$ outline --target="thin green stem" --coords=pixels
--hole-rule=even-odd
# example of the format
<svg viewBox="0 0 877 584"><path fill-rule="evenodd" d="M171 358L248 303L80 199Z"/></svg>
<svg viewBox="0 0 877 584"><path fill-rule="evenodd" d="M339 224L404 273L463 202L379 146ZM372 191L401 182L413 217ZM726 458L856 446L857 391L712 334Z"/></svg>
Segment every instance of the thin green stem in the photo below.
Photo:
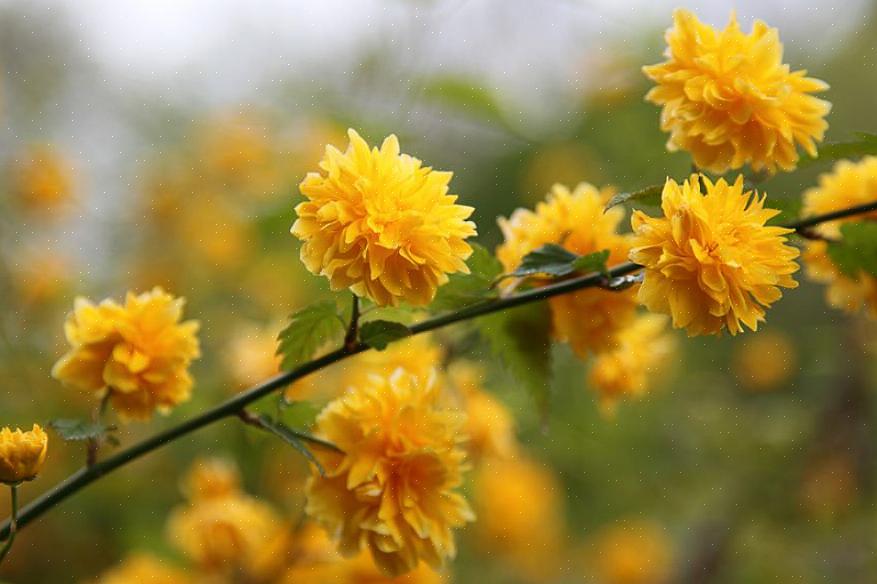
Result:
<svg viewBox="0 0 877 584"><path fill-rule="evenodd" d="M0 551L0 563L2 563L8 553L11 549L18 530L18 484L10 484L11 506L11 511L10 524L8 532L8 537L2 548Z"/></svg>
<svg viewBox="0 0 877 584"><path fill-rule="evenodd" d="M359 298L356 294L352 294L351 317L345 337L344 342L344 347L347 349L351 349L356 346L358 339L359 331L360 309L360 303Z"/></svg>
<svg viewBox="0 0 877 584"><path fill-rule="evenodd" d="M285 372L247 390L214 407L123 450L89 467L83 467L24 507L18 517L18 526L23 527L103 476L181 437L226 418L236 416L248 405L310 374L368 349L369 348L356 340L288 372ZM410 327L412 335L424 333L460 322L583 289L604 286L607 281L629 275L641 269L639 265L628 262L611 267L606 274L593 273L571 278L504 297L487 300L421 322ZM877 210L877 201L871 203L797 221L785 226L797 231L824 222L866 213ZM7 520L0 528L0 538L7 537L11 530L12 520Z"/></svg>

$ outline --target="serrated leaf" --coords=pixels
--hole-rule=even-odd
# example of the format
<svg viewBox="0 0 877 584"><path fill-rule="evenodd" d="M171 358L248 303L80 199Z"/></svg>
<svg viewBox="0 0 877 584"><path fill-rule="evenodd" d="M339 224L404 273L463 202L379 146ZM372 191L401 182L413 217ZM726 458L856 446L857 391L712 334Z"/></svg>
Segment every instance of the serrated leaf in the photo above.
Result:
<svg viewBox="0 0 877 584"><path fill-rule="evenodd" d="M535 275L543 275L559 277L573 273L575 269L573 263L581 257L557 244L545 244L524 256L519 266L508 276L513 277L525 277Z"/></svg>
<svg viewBox="0 0 877 584"><path fill-rule="evenodd" d="M472 243L473 252L467 262L470 274L452 274L447 283L438 289L436 296L430 306L434 310L456 310L494 296L496 292L492 285L502 271L501 264L485 247Z"/></svg>
<svg viewBox="0 0 877 584"><path fill-rule="evenodd" d="M533 399L544 420L547 416L550 405L551 371L551 346L550 329L551 317L546 303L537 303L494 313L475 320L480 334L488 343L493 353L501 359L506 369L514 380L523 384Z"/></svg>
<svg viewBox="0 0 877 584"><path fill-rule="evenodd" d="M332 301L323 301L311 305L293 314L290 318L290 323L278 336L279 343L277 353L282 356L282 369L289 370L311 359L319 348L343 334L344 328L342 323L338 316L336 304Z"/></svg>
<svg viewBox="0 0 877 584"><path fill-rule="evenodd" d="M806 157L801 160L800 166L806 166L820 162L832 161L849 158L856 158L867 155L877 155L877 134L862 132L854 132L856 139L848 141L827 143L818 148L818 157L814 158L810 157Z"/></svg>
<svg viewBox="0 0 877 584"><path fill-rule="evenodd" d="M847 276L858 279L862 272L877 277L877 223L873 222L844 223L840 228L842 239L836 242L829 242L827 252L834 264Z"/></svg>
<svg viewBox="0 0 877 584"><path fill-rule="evenodd" d="M302 454L308 461L315 465L321 475L325 475L325 469L305 443L306 441L339 453L340 451L335 445L298 431L291 429L283 423L275 420L266 414L262 414L258 416L258 420L261 427L289 444Z"/></svg>
<svg viewBox="0 0 877 584"><path fill-rule="evenodd" d="M100 422L77 419L57 419L49 422L48 424L64 441L81 441L95 439L104 437L109 432L115 430L115 426L108 426Z"/></svg>
<svg viewBox="0 0 877 584"><path fill-rule="evenodd" d="M578 257L573 263L573 267L575 271L584 273L597 272L604 274L608 272L607 264L610 254L609 249L596 252Z"/></svg>
<svg viewBox="0 0 877 584"><path fill-rule="evenodd" d="M661 202L661 196L664 185L659 184L646 187L637 191L625 192L614 195L607 203L604 210L607 210L620 204L637 202L645 205L654 206L660 206Z"/></svg>
<svg viewBox="0 0 877 584"><path fill-rule="evenodd" d="M391 343L411 335L411 330L405 325L398 322L382 320L377 320L364 323L361 325L359 333L359 340L364 344L379 351L384 349Z"/></svg>

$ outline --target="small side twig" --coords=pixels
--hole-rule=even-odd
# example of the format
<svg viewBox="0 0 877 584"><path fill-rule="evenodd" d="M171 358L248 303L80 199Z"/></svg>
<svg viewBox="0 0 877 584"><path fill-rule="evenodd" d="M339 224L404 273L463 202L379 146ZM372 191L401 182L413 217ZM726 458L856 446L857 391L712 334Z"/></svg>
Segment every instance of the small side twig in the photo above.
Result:
<svg viewBox="0 0 877 584"><path fill-rule="evenodd" d="M86 439L86 467L92 467L97 463L100 447L103 440L103 436L95 436ZM96 423L100 423L107 408L110 394L109 390L101 399L100 403L97 405L92 414L92 421Z"/></svg>
<svg viewBox="0 0 877 584"><path fill-rule="evenodd" d="M17 532L18 502L18 484L10 484L11 504L11 509L9 535L0 552L0 564L9 552L15 539Z"/></svg>
<svg viewBox="0 0 877 584"><path fill-rule="evenodd" d="M350 322L344 340L344 349L351 352L357 345L359 332L360 306L359 297L354 293L352 296L352 305Z"/></svg>

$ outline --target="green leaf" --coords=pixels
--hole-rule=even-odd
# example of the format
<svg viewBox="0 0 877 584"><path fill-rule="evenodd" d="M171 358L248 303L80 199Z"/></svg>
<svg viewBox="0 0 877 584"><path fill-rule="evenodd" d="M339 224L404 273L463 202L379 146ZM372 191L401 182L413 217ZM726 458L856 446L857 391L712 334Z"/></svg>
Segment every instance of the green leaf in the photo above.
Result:
<svg viewBox="0 0 877 584"><path fill-rule="evenodd" d="M606 205L605 210L609 209L620 204L636 202L646 205L653 206L660 206L661 202L661 196L664 185L659 184L646 187L636 191L619 193L611 198Z"/></svg>
<svg viewBox="0 0 877 584"><path fill-rule="evenodd" d="M359 333L359 338L361 342L370 347L380 351L384 349L391 343L411 335L411 330L405 325L398 322L383 320L376 320L362 324Z"/></svg>
<svg viewBox="0 0 877 584"><path fill-rule="evenodd" d="M323 301L311 305L293 314L290 318L290 323L278 336L279 343L277 354L282 356L282 369L289 370L311 359L319 348L343 334L344 327L338 316L336 305L334 301Z"/></svg>
<svg viewBox="0 0 877 584"><path fill-rule="evenodd" d="M48 424L64 441L81 441L95 439L104 437L107 433L116 430L115 426L109 426L102 423L78 419L57 419L51 420Z"/></svg>
<svg viewBox="0 0 877 584"><path fill-rule="evenodd" d="M573 263L575 271L584 273L597 272L605 275L608 271L607 264L610 254L609 250L604 250L578 257Z"/></svg>
<svg viewBox="0 0 877 584"><path fill-rule="evenodd" d="M283 413L283 421L290 426L302 428L309 428L313 426L317 417L323 408L318 404L308 401L286 401L281 398L280 403Z"/></svg>
<svg viewBox="0 0 877 584"><path fill-rule="evenodd" d="M534 275L545 275L559 277L567 275L575 271L573 264L580 256L556 244L546 244L525 255L519 266L508 276L513 277L524 277Z"/></svg>
<svg viewBox="0 0 877 584"><path fill-rule="evenodd" d="M469 116L474 116L491 121L498 122L503 121L503 115L495 96L492 91L476 84L476 80L468 80L456 77L437 77L424 84L422 91L422 95L427 98L442 102L459 110Z"/></svg>
<svg viewBox="0 0 877 584"><path fill-rule="evenodd" d="M291 429L283 423L275 420L266 414L260 414L258 418L259 425L264 429L291 445L305 457L310 462L317 468L321 475L325 475L324 468L304 442L309 442L318 446L323 447L336 452L341 452L335 445L304 433Z"/></svg>
<svg viewBox="0 0 877 584"><path fill-rule="evenodd" d="M531 395L543 419L547 418L550 402L551 374L552 366L551 362L550 313L547 303L537 303L494 313L475 320L479 332L486 341L495 355L501 359L507 371L515 381L523 384Z"/></svg>
<svg viewBox="0 0 877 584"><path fill-rule="evenodd" d="M492 285L502 272L502 265L485 247L472 243L473 252L467 262L470 274L452 274L447 283L438 289L436 296L430 306L435 310L456 310L495 296L496 292Z"/></svg>
<svg viewBox="0 0 877 584"><path fill-rule="evenodd" d="M830 242L827 249L828 255L836 266L845 274L857 280L862 272L877 277L877 223L873 222L844 223L840 228L842 239L837 242Z"/></svg>
<svg viewBox="0 0 877 584"><path fill-rule="evenodd" d="M877 155L877 134L862 132L856 132L854 135L856 139L844 142L836 142L823 144L818 150L818 158L806 157L801 160L800 166L805 166L826 161L832 161L849 158L856 158L867 155Z"/></svg>

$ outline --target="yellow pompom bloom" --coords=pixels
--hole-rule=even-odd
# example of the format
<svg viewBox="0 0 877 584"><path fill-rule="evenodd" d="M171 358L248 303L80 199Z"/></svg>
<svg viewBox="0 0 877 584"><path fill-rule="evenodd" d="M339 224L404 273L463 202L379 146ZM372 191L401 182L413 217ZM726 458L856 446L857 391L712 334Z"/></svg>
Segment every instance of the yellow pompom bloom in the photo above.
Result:
<svg viewBox="0 0 877 584"><path fill-rule="evenodd" d="M818 156L815 143L822 140L827 126L824 118L830 111L830 103L809 94L828 89L827 83L806 76L806 71L791 71L788 65L782 63L783 49L777 30L760 21L755 21L751 34L742 33L733 13L726 28L718 31L702 23L690 12L680 9L674 12L674 28L667 30L667 61L642 69L657 85L647 93L646 99L662 107L661 129L669 133L668 150L675 151L680 149L690 152L697 166L720 174L748 163L752 169L775 172L778 167L786 171L794 169L799 158L797 150L798 144L812 157Z"/></svg>
<svg viewBox="0 0 877 584"><path fill-rule="evenodd" d="M168 538L181 552L202 569L211 572L255 572L263 560L263 551L270 548L282 536L284 524L270 506L242 493L233 493L225 496L195 500L192 504L175 510L168 520Z"/></svg>
<svg viewBox="0 0 877 584"><path fill-rule="evenodd" d="M350 289L359 296L369 298L379 305L396 305L403 301L413 305L426 305L432 300L438 287L448 281L448 273L469 272L464 260L473 252L465 239L476 234L475 224L467 220L474 208L456 204L457 196L448 194L448 185L453 173L436 171L422 165L420 160L400 152L398 140L393 134L385 139L380 149L372 149L354 130L348 130L350 145L345 153L329 145L320 166L322 173L309 173L299 187L306 200L296 207L297 218L290 232L303 241L301 259L310 272L328 277L332 290Z"/></svg>
<svg viewBox="0 0 877 584"><path fill-rule="evenodd" d="M40 471L46 458L48 442L48 436L39 425L34 424L32 430L24 432L20 429L12 430L8 427L3 427L0 431L0 482L7 484L13 484L34 479Z"/></svg>
<svg viewBox="0 0 877 584"><path fill-rule="evenodd" d="M795 346L789 336L778 331L765 331L757 335L748 338L734 351L733 358L734 372L739 380L749 389L759 391L768 391L779 387L791 377L796 369L797 361Z"/></svg>
<svg viewBox="0 0 877 584"><path fill-rule="evenodd" d="M868 156L857 162L841 161L836 164L831 172L820 176L818 186L807 190L804 194L803 216L817 215L872 202L877 200L877 156ZM815 281L828 285L827 300L830 305L848 312L866 310L870 316L877 318L877 278L865 272L860 272L854 277L841 272L827 254L827 243L823 241L809 241L802 256L808 276ZM841 239L840 226L847 221L877 220L877 211L869 214L823 223L813 228L815 232L829 239Z"/></svg>
<svg viewBox="0 0 877 584"><path fill-rule="evenodd" d="M503 404L483 389L484 372L478 365L468 362L456 362L450 368L448 372L451 383L460 395L466 415L465 433L468 437L467 447L473 459L477 461L488 457L507 458L513 457L517 449L514 418Z"/></svg>
<svg viewBox="0 0 877 584"><path fill-rule="evenodd" d="M639 398L647 391L655 376L659 375L673 351L675 343L671 335L665 333L667 319L664 315L646 314L637 318L632 325L619 332L619 346L609 352L598 354L593 362L588 375L589 385L599 393L602 405L611 412L617 400L623 398Z"/></svg>
<svg viewBox="0 0 877 584"><path fill-rule="evenodd" d="M434 342L431 336L421 334L391 344L383 351L368 351L360 354L342 364L341 388L355 387L368 383L368 379L373 375L388 377L400 368L417 377L424 383L435 374L436 369L440 367L443 356L442 348Z"/></svg>
<svg viewBox="0 0 877 584"><path fill-rule="evenodd" d="M193 581L191 577L179 569L171 566L152 556L144 554L136 554L127 558L118 566L106 572L97 580L97 584L189 584Z"/></svg>
<svg viewBox="0 0 877 584"><path fill-rule="evenodd" d="M197 333L199 325L196 321L180 322L184 300L169 295L159 287L139 295L128 292L124 306L108 299L96 305L84 298L76 298L73 312L65 323L65 333L71 348L53 367L52 376L66 384L102 397L108 393L111 402L122 419L148 419L156 409L164 413L174 406L189 399L193 382L188 370L191 361L200 355Z"/></svg>
<svg viewBox="0 0 877 584"><path fill-rule="evenodd" d="M238 470L235 464L225 459L219 458L209 458L196 461L183 479L182 490L189 500L194 501L206 499L216 499L240 493L240 478Z"/></svg>
<svg viewBox="0 0 877 584"><path fill-rule="evenodd" d="M608 584L664 584L670 582L674 567L674 552L672 542L661 526L647 521L631 521L610 526L599 533L594 550L595 556L593 570L598 576L601 583Z"/></svg>
<svg viewBox="0 0 877 584"><path fill-rule="evenodd" d="M475 526L480 545L487 550L498 553L525 578L536 581L550 581L562 564L566 535L563 519L563 487L549 468L526 458L515 458L506 460L494 459L481 467L474 483L476 508L479 518Z"/></svg>
<svg viewBox="0 0 877 584"><path fill-rule="evenodd" d="M352 559L337 559L329 561L306 563L296 562L286 573L281 582L285 584L441 584L448 580L445 576L422 563L410 572L396 576L389 576L382 573L368 554L363 553Z"/></svg>
<svg viewBox="0 0 877 584"><path fill-rule="evenodd" d="M389 377L371 376L366 384L348 389L346 394L328 405L317 419L316 433L339 447L345 453L327 457L325 477L314 472L307 485L307 513L325 525L339 540L339 551L349 558L368 548L381 571L391 576L414 570L421 560L434 567L455 555L454 529L474 519L468 503L456 490L461 485L466 453L460 445L464 415L442 406L440 389L434 376L425 381L400 368Z"/></svg>
<svg viewBox="0 0 877 584"><path fill-rule="evenodd" d="M14 191L25 206L36 211L49 213L57 210L73 198L73 172L66 160L50 145L37 145L22 153L21 159L16 161L11 170Z"/></svg>
<svg viewBox="0 0 877 584"><path fill-rule="evenodd" d="M791 275L799 269L794 260L799 254L798 250L786 244L785 236L793 230L764 224L780 212L764 207L765 198L752 197L751 191L744 192L742 175L732 185L721 179L714 183L702 175L693 175L681 185L668 178L662 193L663 217L652 218L637 210L631 218L635 235L629 259L645 267L644 280L637 297L650 311L670 314L674 328L685 328L690 336L717 334L725 327L734 335L743 331L742 323L753 331L764 320L765 308L783 296L779 287L792 288L798 287ZM705 192L701 192L701 181L705 186Z"/></svg>
<svg viewBox="0 0 877 584"><path fill-rule="evenodd" d="M613 192L609 189L598 190L588 183L581 183L572 191L561 185L555 185L545 201L537 204L535 211L517 209L508 219L500 217L499 222L505 241L496 250L497 257L508 272L518 267L525 255L546 244L557 244L581 256L609 249L609 265L626 261L630 245L628 237L618 233L618 227L624 216L623 208L615 207L604 212L605 205ZM559 340L568 342L580 357L585 358L592 352L614 347L616 332L630 323L634 317L636 306L634 290L615 292L598 289L587 289L573 293L554 297L549 300L552 316L553 335Z"/></svg>

